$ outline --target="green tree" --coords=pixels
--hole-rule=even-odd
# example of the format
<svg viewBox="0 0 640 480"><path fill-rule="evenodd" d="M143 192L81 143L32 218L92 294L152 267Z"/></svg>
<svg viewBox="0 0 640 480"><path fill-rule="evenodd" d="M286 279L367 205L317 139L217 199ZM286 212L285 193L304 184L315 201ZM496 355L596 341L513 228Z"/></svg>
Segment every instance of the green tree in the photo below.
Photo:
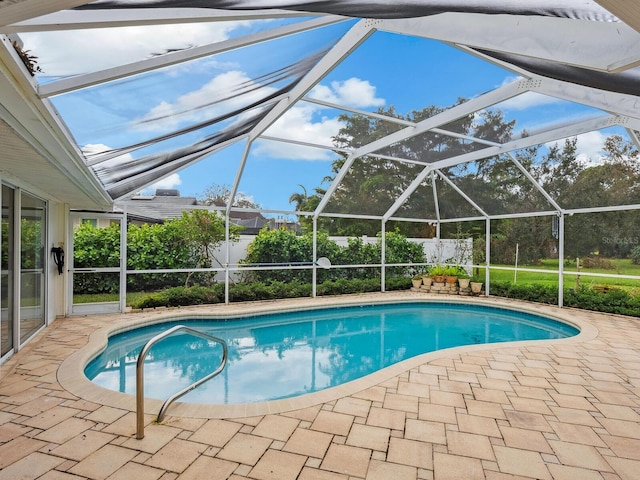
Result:
<svg viewBox="0 0 640 480"><path fill-rule="evenodd" d="M163 224L145 224L139 225L129 224L127 234L127 265L129 269L146 270L178 268L182 269L196 266L195 259L192 254L193 249L184 240L177 221L170 221ZM183 284L187 277L186 273L156 273L152 274L143 274L129 275L127 279L127 288L133 291L146 291Z"/></svg>
<svg viewBox="0 0 640 480"><path fill-rule="evenodd" d="M421 171L430 163L485 147L478 143L469 142L458 137L435 132L427 132L376 152L381 155L407 159L418 163L399 162L373 156L366 156L356 160L328 203L326 211L334 213L343 213L381 215L387 211ZM345 125L334 138L334 143L337 147L355 149L388 135L402 128L396 123L356 114L345 114L339 118ZM499 110L487 111L478 116L468 115L441 127L450 132L496 142L504 142L510 138L515 122L507 122ZM321 226L332 233L346 235L376 235L380 228L379 222L346 218L334 218L330 220L322 219ZM405 115L398 114L393 107L378 110L379 114L415 122L419 122L445 111L444 107L431 106ZM403 211L423 212L433 210L433 193L421 194L422 192L410 196L403 207ZM432 232L426 225L406 223L396 225L404 235L415 236ZM455 177L466 176L480 177L481 173L465 171L463 166L457 169L449 169L446 174ZM332 165L332 175L325 180L332 181L348 157L343 153ZM454 202L444 201L440 205L454 212L461 199L456 197ZM430 180L425 180L423 188L430 189ZM479 165L488 164L489 160ZM457 104L464 102L461 98ZM488 185L485 190L490 191Z"/></svg>
<svg viewBox="0 0 640 480"><path fill-rule="evenodd" d="M215 212L202 209L194 210L182 212L182 217L173 221L173 226L179 230L182 240L192 247L196 261L195 268L210 268L214 267L214 262L221 266L222 264L219 260L215 258L213 251L225 241L226 237L225 221L223 217ZM229 240L237 243L242 227L231 225L229 230L230 234ZM201 275L200 278L207 283L212 283L214 275ZM184 284L187 285L192 275L190 272Z"/></svg>
<svg viewBox="0 0 640 480"><path fill-rule="evenodd" d="M585 165L570 181L560 195L561 204L570 208L610 206L633 204L640 204L640 170L638 149L634 144L617 135L611 135L605 140L602 152L603 163L595 165ZM567 256L585 256L597 251L600 255L612 257L627 257L640 238L640 225L637 219L637 211L627 211L622 210L603 213L575 214L567 219Z"/></svg>

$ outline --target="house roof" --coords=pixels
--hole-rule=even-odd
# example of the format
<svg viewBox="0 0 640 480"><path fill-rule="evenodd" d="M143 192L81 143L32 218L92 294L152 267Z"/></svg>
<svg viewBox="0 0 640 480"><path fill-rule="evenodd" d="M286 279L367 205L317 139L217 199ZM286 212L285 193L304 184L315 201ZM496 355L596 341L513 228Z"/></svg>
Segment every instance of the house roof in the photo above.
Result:
<svg viewBox="0 0 640 480"><path fill-rule="evenodd" d="M125 210L128 215L132 215L139 221L162 221L180 218L183 213L197 209L221 212L221 207L200 205L195 197L181 197L178 191L168 192L162 192L159 196L157 190L155 195L139 195L116 202L116 208ZM260 229L269 221L258 212L232 211L229 218L233 224L253 229Z"/></svg>

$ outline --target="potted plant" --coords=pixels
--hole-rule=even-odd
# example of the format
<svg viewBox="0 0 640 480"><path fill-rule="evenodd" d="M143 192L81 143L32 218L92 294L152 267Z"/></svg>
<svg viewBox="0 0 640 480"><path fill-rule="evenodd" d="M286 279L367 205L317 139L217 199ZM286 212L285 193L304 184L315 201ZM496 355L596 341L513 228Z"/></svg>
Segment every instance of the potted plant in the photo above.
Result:
<svg viewBox="0 0 640 480"><path fill-rule="evenodd" d="M472 293L478 294L481 292L483 283L480 277L475 275L471 278L470 283Z"/></svg>
<svg viewBox="0 0 640 480"><path fill-rule="evenodd" d="M446 268L440 264L437 264L432 267L429 271L430 276L433 278L434 283L444 283L445 281L445 276Z"/></svg>
<svg viewBox="0 0 640 480"><path fill-rule="evenodd" d="M430 273L430 272L427 271L422 274L422 282L424 286L429 287L430 287L433 281L433 279Z"/></svg>
<svg viewBox="0 0 640 480"><path fill-rule="evenodd" d="M413 288L420 288L421 285L423 280L422 275L418 274L417 274L412 277L412 282Z"/></svg>
<svg viewBox="0 0 640 480"><path fill-rule="evenodd" d="M471 278L463 267L459 266L458 269L458 283L460 288L463 289L469 288L469 283L470 285Z"/></svg>
<svg viewBox="0 0 640 480"><path fill-rule="evenodd" d="M444 272L446 283L451 284L456 284L458 280L458 268L454 266L447 266Z"/></svg>

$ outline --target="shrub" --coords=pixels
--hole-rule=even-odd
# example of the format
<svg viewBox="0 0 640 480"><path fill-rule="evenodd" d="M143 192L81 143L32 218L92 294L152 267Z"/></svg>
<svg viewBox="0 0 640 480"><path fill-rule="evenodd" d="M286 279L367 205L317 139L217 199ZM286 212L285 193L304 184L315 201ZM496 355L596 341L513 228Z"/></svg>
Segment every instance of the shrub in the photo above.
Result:
<svg viewBox="0 0 640 480"><path fill-rule="evenodd" d="M184 212L181 218L161 224L129 225L127 232L127 269L136 270L177 269L212 266L214 261L210 251L224 240L225 230L223 219L215 213L204 210L196 210L192 212ZM93 227L90 223L82 223L74 232L74 268L97 267L120 267L120 227L117 223L104 228ZM173 285L185 284L189 275L185 273L154 273L129 275L127 279L127 287L129 291L149 291ZM74 276L74 293L114 293L118 291L120 275L116 274L90 275L86 274ZM210 284L212 275L205 273L195 273L190 277L191 281ZM239 230L235 226L230 232L232 242L238 238Z"/></svg>
<svg viewBox="0 0 640 480"><path fill-rule="evenodd" d="M286 265L306 264L311 265L313 246L313 238L311 234L299 235L292 231L284 230L269 230L265 229L260 232L249 246L246 257L241 263L262 265L275 264ZM317 257L329 257L333 264L350 265L360 265L379 264L382 257L381 252L382 244L380 236L375 244L366 243L360 238L350 238L345 247L340 247L324 233L317 233ZM422 245L409 241L397 232L387 232L385 258L387 264L400 263L423 263L425 259ZM290 282L294 280L309 283L312 274L310 269L291 269L289 270L269 270L248 272L243 276L246 281L261 281L267 284L276 281ZM378 267L366 267L321 269L317 269L318 283L328 280L351 279L380 279L381 275ZM392 276L408 275L409 267L388 267L386 273Z"/></svg>
<svg viewBox="0 0 640 480"><path fill-rule="evenodd" d="M191 305L219 303L224 300L224 291L221 296L218 288L211 288L199 286L186 287L180 286L147 295L134 304L132 308L152 308L165 306L170 307Z"/></svg>
<svg viewBox="0 0 640 480"><path fill-rule="evenodd" d="M558 296L558 290L556 286L552 286L539 284L529 284L523 285L517 284L513 284L509 282L496 282L491 282L490 290L491 294L508 298L512 298L541 303L553 304L557 304Z"/></svg>
<svg viewBox="0 0 640 480"><path fill-rule="evenodd" d="M290 264L294 265L305 264L311 265L313 248L313 238L311 234L299 235L292 231L281 229L272 230L262 229L248 247L247 254L241 264L261 265L276 264L285 265ZM244 280L251 282L261 281L267 283L278 281L287 282L294 281L310 282L312 273L306 269L286 269L288 270L251 271L244 274ZM335 263L338 247L326 234L318 233L317 238L317 257L330 257ZM318 280L322 281L329 274L330 270L318 269Z"/></svg>
<svg viewBox="0 0 640 480"><path fill-rule="evenodd" d="M627 291L617 288L602 291L586 286L582 286L577 289L565 289L563 297L565 306L607 313L619 314L640 317L640 297L631 295ZM534 284L522 285L514 285L508 282L491 282L491 294L493 295L541 303L557 304L558 291L556 286Z"/></svg>
<svg viewBox="0 0 640 480"><path fill-rule="evenodd" d="M583 268L593 268L598 269L613 270L614 268L613 263L609 259L596 256L594 257L586 257L581 260Z"/></svg>
<svg viewBox="0 0 640 480"><path fill-rule="evenodd" d="M132 308L150 308L170 306L183 306L210 303L219 303L224 301L224 284L220 283L210 287L195 286L191 287L176 287L147 295L133 304ZM311 296L312 290L312 284L296 281L288 283L277 281L267 284L262 282L242 283L230 285L229 292L230 301L235 302L307 297ZM380 279L357 279L353 280L339 279L334 281L327 281L317 286L317 295L337 295L380 291ZM386 290L393 290L407 289L412 285L409 277L388 277L386 283Z"/></svg>
<svg viewBox="0 0 640 480"><path fill-rule="evenodd" d="M635 264L640 264L640 245L635 247L631 250L631 255L630 253L632 263Z"/></svg>
<svg viewBox="0 0 640 480"><path fill-rule="evenodd" d="M631 295L624 290L615 288L604 292L585 286L575 289L567 289L564 293L564 306L610 313L640 317L640 297ZM135 308L149 308L165 306L179 306L220 303L224 301L224 284L217 284L210 287L195 286L191 287L176 287L147 295L131 306ZM311 284L300 282L273 282L269 284L255 282L230 285L230 300L235 302L270 299L307 297L311 295ZM557 304L557 287L537 284L517 285L507 282L492 282L491 291L493 295L540 303ZM380 279L339 279L324 282L317 286L317 294L321 296L373 292L380 291ZM406 277L388 277L386 281L386 291L410 289L411 279Z"/></svg>

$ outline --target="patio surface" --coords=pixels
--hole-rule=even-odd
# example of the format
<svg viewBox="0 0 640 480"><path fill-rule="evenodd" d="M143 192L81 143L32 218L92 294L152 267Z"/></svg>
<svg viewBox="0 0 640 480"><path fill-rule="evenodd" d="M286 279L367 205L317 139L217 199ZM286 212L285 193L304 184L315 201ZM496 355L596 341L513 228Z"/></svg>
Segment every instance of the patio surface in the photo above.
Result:
<svg viewBox="0 0 640 480"><path fill-rule="evenodd" d="M569 319L582 327L582 334L571 339L464 347L436 352L403 363L348 386L295 402L269 402L238 410L210 407L200 409L184 404L173 406L163 424L155 424L153 414L146 415L145 439L135 440L136 421L130 396L108 393L73 377L82 369L90 334L103 327L150 321L166 314L199 315L207 311L223 314L341 302L433 298L421 293L397 293L214 306L158 312L64 318L58 320L0 368L0 480L38 479L49 480L107 479L112 480L234 479L279 480L367 479L490 480L524 479L585 480L640 479L640 319L485 298L480 303L524 308ZM153 401L147 403L147 412L157 412Z"/></svg>

